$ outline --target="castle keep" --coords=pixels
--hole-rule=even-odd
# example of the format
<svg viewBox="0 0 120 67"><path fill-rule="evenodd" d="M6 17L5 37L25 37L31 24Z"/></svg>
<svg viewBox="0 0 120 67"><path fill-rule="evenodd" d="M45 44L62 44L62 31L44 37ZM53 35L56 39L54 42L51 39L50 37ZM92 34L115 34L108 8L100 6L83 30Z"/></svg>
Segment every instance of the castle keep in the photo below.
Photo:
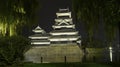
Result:
<svg viewBox="0 0 120 67"><path fill-rule="evenodd" d="M56 13L57 19L56 17L55 22L53 26L52 25L53 29L50 33L47 33L42 29L38 26L33 30L34 33L35 34L28 37L31 39L32 48L28 50L25 54L25 61L30 61L36 63L43 63L60 62L81 62L83 55L83 53L80 47L81 45L81 37L78 33L78 32L75 28L75 23L74 25L72 20L71 13L69 10L70 9L58 9L60 10Z"/></svg>

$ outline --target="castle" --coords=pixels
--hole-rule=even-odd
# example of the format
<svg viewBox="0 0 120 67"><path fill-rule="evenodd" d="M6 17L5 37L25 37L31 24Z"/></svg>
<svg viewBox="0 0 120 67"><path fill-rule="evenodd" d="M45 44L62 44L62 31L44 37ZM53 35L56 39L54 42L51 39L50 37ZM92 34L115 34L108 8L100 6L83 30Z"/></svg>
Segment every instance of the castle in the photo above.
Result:
<svg viewBox="0 0 120 67"><path fill-rule="evenodd" d="M33 30L32 30L34 33L35 34L28 37L32 40L31 41L32 48L29 49L25 54L25 61L29 62L38 63L48 63L65 62L81 62L85 59L88 59L88 61L92 59L94 62L96 57L97 57L97 60L100 61L105 61L103 60L104 56L103 58L104 55L103 54L105 49L103 48L104 49L99 48L95 49L97 48L86 48L88 52L88 54L84 54L86 53L81 49L81 37L78 33L78 32L75 28L75 24L73 24L71 13L69 10L70 9L58 9L60 10L56 13L57 19L56 17L55 22L53 26L52 25L53 29L51 32L47 33L42 29L40 28L42 27L38 26Z"/></svg>
<svg viewBox="0 0 120 67"><path fill-rule="evenodd" d="M49 32L51 33L46 33L42 28L41 30L40 26L37 26L33 31L35 34L28 37L32 40L31 41L32 48L25 53L25 59L26 61L30 61L36 63L43 63L41 62L45 63L58 62L79 62L83 59L81 59L83 54L81 48L80 49L81 41L81 37L78 33L78 32L75 28L75 23L74 25L72 20L71 13L69 10L69 9L58 9L60 10L56 13L57 17L55 20L55 24L51 27L53 27L53 31Z"/></svg>

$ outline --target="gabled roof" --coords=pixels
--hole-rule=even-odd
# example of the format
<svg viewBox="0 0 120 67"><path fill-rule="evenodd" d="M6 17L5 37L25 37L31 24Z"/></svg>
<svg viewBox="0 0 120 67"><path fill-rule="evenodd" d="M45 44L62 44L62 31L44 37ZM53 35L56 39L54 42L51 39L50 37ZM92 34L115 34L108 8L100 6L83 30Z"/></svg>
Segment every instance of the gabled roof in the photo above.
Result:
<svg viewBox="0 0 120 67"><path fill-rule="evenodd" d="M41 30L40 26L38 26L34 29L37 30Z"/></svg>
<svg viewBox="0 0 120 67"><path fill-rule="evenodd" d="M33 32L38 33L44 33L46 32L42 29L40 28L42 27L38 26L33 30L32 29Z"/></svg>

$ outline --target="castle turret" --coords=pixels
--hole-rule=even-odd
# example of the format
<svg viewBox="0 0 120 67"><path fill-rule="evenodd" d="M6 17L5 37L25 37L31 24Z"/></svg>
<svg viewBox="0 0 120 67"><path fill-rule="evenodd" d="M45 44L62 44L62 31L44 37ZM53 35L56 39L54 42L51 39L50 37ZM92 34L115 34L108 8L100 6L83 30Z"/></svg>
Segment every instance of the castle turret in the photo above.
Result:
<svg viewBox="0 0 120 67"><path fill-rule="evenodd" d="M49 40L48 39L49 35L48 37L48 33L47 35L46 32L38 26L33 30L32 30L35 34L28 37L31 39L31 44L34 46L45 46L50 44Z"/></svg>

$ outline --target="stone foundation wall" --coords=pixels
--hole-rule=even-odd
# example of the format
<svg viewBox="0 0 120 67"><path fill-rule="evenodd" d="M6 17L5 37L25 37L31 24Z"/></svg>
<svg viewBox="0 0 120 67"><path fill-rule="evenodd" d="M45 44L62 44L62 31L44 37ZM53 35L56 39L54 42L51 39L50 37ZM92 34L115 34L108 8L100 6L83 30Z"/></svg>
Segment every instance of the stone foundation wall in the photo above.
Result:
<svg viewBox="0 0 120 67"><path fill-rule="evenodd" d="M82 61L83 53L82 51L77 44L68 44L70 45L66 44L52 44L49 46L45 46L33 47L25 53L25 61L30 61L34 63L53 63L56 62L54 63L59 62L81 62Z"/></svg>

